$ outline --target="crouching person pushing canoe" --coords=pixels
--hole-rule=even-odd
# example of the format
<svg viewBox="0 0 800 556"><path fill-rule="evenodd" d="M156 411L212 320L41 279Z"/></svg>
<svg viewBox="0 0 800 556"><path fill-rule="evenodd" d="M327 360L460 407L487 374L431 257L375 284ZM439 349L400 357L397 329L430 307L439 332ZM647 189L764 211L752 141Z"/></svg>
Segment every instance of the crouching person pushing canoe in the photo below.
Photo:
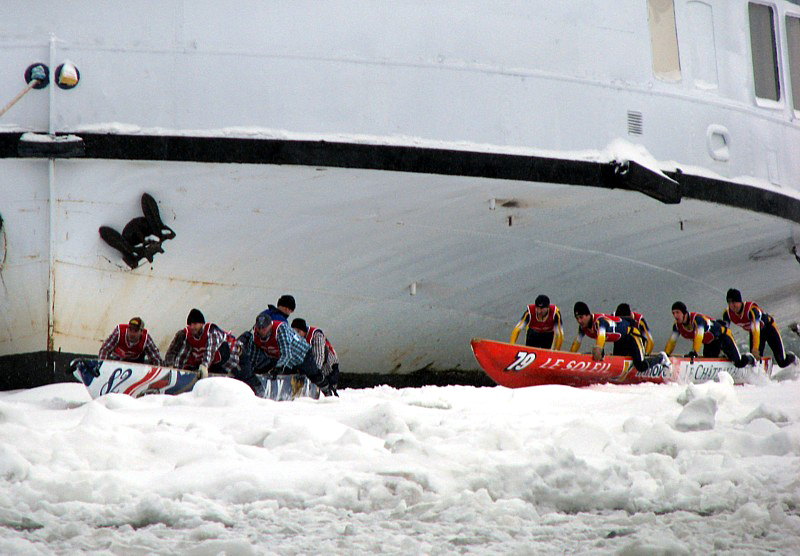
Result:
<svg viewBox="0 0 800 556"><path fill-rule="evenodd" d="M592 356L595 361L602 361L604 355L603 350L606 342L612 342L624 349L625 353L629 354L636 370L643 373L658 363L669 368L670 362L667 354L662 352L657 355L645 357L641 331L635 326L631 320L601 313L592 314L585 302L579 301L574 304L574 314L579 326L578 334L571 347L570 352L577 352L585 335L595 340L595 344L592 349Z"/></svg>

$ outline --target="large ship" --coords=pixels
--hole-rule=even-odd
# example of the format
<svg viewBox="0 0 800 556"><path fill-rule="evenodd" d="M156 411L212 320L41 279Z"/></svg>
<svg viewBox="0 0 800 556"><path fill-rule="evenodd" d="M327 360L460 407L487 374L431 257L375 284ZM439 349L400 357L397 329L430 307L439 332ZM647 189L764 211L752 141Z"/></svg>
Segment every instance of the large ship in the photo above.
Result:
<svg viewBox="0 0 800 556"><path fill-rule="evenodd" d="M544 292L564 311L568 339L574 330L571 304L584 299L594 311L611 311L623 300L645 314L662 346L671 327L670 305L679 298L692 309L718 316L733 286L774 314L788 344L797 339L787 328L799 316L800 187L800 4L784 0L457 1L202 2L77 2L9 0L0 19L0 103L29 88L0 119L0 380L7 389L59 380L65 362L75 354L94 354L114 325L140 315L163 351L192 308L237 334L251 327L256 314L285 293L295 295L298 315L323 328L336 346L346 376L436 379L444 373L476 371L468 343L472 336L506 339L523 308ZM135 265L99 235L102 226L120 232L143 215L145 193L175 236ZM37 67L47 69L49 86L30 88Z"/></svg>

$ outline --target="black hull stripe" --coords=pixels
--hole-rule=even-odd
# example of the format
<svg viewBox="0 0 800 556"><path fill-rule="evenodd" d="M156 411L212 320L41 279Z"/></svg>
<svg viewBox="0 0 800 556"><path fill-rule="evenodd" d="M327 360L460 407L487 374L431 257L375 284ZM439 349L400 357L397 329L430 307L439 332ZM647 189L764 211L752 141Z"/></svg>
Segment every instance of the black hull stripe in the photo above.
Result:
<svg viewBox="0 0 800 556"><path fill-rule="evenodd" d="M800 223L800 200L777 192L724 180L676 172L665 173L676 185L652 173L647 185L631 175L641 176L642 172L632 172L626 177L618 172L615 164L521 155L478 152L409 146L373 145L341 142L271 139L94 133L77 133L84 143L82 158L102 159L288 165L378 170L525 181L640 191L666 202L677 202L684 197L753 211ZM25 143L21 156L20 132L0 133L0 158L62 157L77 156L58 153L65 147L47 143ZM663 199L658 192L675 186Z"/></svg>

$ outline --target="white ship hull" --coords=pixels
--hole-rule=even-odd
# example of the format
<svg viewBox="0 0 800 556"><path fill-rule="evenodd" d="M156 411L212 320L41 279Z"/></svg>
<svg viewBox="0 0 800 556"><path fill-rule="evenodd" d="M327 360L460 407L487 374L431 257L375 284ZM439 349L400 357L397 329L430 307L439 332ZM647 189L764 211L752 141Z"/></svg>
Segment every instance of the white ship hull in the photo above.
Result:
<svg viewBox="0 0 800 556"><path fill-rule="evenodd" d="M144 36L131 35L132 24L112 32L109 19L86 8L78 26L67 15L68 6L53 1L41 17L59 37L53 44L28 22L36 13L4 20L3 74L19 74L31 62L68 58L81 69L82 81L73 91L33 91L0 120L9 142L21 131L53 131L87 136L87 157L71 159L14 158L12 144L0 162L2 278L0 356L46 352L93 354L114 325L139 314L163 351L193 306L237 334L250 327L256 314L283 293L296 295L298 315L326 330L340 354L343 372L385 374L477 368L468 346L472 336L505 339L525 305L544 292L564 311L568 340L573 334L572 304L580 298L597 311L612 311L622 300L645 313L661 346L669 333L673 300L715 316L722 312L726 288L736 287L768 309L784 328L799 316L798 264L790 250L800 239L794 215L800 214L800 129L792 99L787 61L781 61L782 100L770 103L754 97L746 29L715 48L715 84L691 47L681 51L681 79L673 83L653 76L645 0L612 8L588 2L512 4L498 11L482 4L415 4L365 9L361 3L247 5L260 16L248 19L179 2L165 2L144 15L119 2L128 23L147 17ZM441 164L406 172L367 168L392 168L393 146L417 146L444 152L494 153L603 164L632 160L672 175L709 176L728 189L685 190L681 204L667 205L638 192L536 181L492 179L509 158L467 177ZM163 220L178 234L153 261L131 271L97 233L101 225L119 229L141 213L139 201L144 192L157 199ZM389 146L374 165L337 160L329 165L286 162L268 147L273 139L336 156L331 144ZM161 136L255 140L264 153L246 162L222 163L214 152L164 152ZM746 24L748 2L713 3L711 27ZM93 156L89 135L142 137L136 149ZM690 3L674 2L679 40L698 22ZM777 22L800 13L794 3L773 3ZM10 98L21 83L0 83L0 99ZM793 46L780 34L782 56ZM452 13L469 14L455 24Z"/></svg>

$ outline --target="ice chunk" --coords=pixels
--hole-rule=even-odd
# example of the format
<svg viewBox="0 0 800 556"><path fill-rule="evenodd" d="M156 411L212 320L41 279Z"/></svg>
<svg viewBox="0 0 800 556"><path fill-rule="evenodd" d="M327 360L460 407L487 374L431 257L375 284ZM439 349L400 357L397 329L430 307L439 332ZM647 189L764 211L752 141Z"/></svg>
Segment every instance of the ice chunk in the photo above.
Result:
<svg viewBox="0 0 800 556"><path fill-rule="evenodd" d="M715 427L715 416L717 409L717 403L712 397L696 398L688 403L678 417L675 424L675 429L684 432L688 431L711 430Z"/></svg>

